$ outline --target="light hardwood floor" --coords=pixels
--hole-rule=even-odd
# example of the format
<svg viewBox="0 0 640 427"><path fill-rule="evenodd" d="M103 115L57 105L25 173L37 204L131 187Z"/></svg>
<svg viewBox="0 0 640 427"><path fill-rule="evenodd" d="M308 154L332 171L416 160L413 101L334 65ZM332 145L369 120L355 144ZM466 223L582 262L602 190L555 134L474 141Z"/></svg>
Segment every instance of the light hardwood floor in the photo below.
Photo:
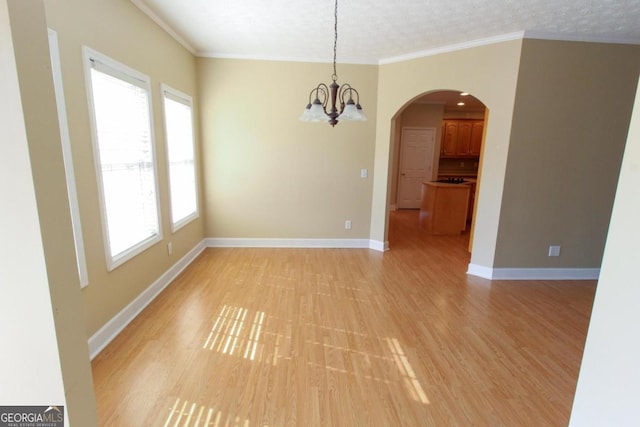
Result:
<svg viewBox="0 0 640 427"><path fill-rule="evenodd" d="M595 289L595 281L490 281L466 275L468 237L427 236L417 229L417 211L393 212L390 224L391 251L385 253L356 249L207 249L92 362L100 425L110 426L396 426L565 426L568 422Z"/></svg>

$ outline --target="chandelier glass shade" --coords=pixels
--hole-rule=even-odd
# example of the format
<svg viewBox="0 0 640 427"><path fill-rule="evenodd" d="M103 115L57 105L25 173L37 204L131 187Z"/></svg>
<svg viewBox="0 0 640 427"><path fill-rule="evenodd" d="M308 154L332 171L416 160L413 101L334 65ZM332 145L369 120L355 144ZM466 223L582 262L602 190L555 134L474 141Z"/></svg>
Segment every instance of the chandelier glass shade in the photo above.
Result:
<svg viewBox="0 0 640 427"><path fill-rule="evenodd" d="M338 77L336 70L337 36L338 0L335 1L334 26L334 45L333 68L332 83L328 86L321 82L318 86L310 91L308 104L300 117L300 121L311 122L322 122L327 121L331 126L335 126L338 122L343 120L354 121L366 121L367 119L359 102L359 94L356 89L347 83L340 86L337 82Z"/></svg>

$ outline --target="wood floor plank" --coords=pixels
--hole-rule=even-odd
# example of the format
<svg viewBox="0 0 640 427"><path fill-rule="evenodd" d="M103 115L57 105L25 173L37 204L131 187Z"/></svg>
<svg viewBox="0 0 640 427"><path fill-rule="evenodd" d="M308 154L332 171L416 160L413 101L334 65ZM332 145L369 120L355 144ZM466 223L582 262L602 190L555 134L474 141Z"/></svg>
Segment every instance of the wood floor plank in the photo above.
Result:
<svg viewBox="0 0 640 427"><path fill-rule="evenodd" d="M382 253L361 249L207 249L92 362L100 424L104 426L385 426L542 426L565 426L568 421L596 285L594 281L492 281L466 275L468 236L430 236L418 229L417 211L394 211L390 223L391 252Z"/></svg>

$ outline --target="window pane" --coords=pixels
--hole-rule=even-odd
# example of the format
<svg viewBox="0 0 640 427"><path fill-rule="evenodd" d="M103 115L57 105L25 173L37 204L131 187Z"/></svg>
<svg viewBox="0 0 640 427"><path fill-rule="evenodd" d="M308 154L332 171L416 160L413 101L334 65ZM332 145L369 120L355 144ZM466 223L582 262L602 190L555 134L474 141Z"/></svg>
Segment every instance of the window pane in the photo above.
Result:
<svg viewBox="0 0 640 427"><path fill-rule="evenodd" d="M171 99L176 95L170 95L165 92L164 100L167 141L167 150L169 162L169 172L172 220L173 226L197 214L197 199L192 120L192 109L188 100L181 102Z"/></svg>
<svg viewBox="0 0 640 427"><path fill-rule="evenodd" d="M155 177L149 108L149 95L146 89L92 68L91 78L96 128L104 201L104 206L110 254L114 259L126 251L148 239L159 234L159 227Z"/></svg>

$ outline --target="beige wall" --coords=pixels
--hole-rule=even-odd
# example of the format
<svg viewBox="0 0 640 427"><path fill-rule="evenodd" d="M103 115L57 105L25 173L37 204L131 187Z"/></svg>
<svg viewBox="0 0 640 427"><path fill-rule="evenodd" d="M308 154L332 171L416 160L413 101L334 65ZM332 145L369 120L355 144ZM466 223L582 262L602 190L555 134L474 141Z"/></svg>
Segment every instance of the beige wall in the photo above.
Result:
<svg viewBox="0 0 640 427"><path fill-rule="evenodd" d="M635 87L640 69L640 46L532 40L524 40L511 137L494 267L577 268L598 268L600 264L631 112ZM562 245L561 257L547 257L549 245Z"/></svg>
<svg viewBox="0 0 640 427"><path fill-rule="evenodd" d="M339 84L349 83L360 92L363 109L371 119L367 122L341 122L333 128L325 123L306 123L298 120L308 101L308 94L318 83L330 80L331 64L321 64L198 58L198 78L201 108L204 184L207 215L206 222L206 236L220 238L350 238L367 239L369 235L376 109L377 66L338 64ZM361 179L359 171L364 168L369 169L369 178ZM352 230L345 230L344 222L348 219L352 221Z"/></svg>
<svg viewBox="0 0 640 427"><path fill-rule="evenodd" d="M3 276L2 285L12 296L4 294L0 299L11 304L0 311L5 315L10 313L10 319L3 319L3 324L19 332L20 338L3 340L3 365L12 371L2 375L4 391L10 394L2 399L3 404L65 404L67 419L75 425L96 425L95 402L91 377L86 331L82 316L82 307L67 192L48 46L48 39L43 2L13 0L0 6L8 5L15 56L14 72L18 72L20 96L10 114L16 116L9 125L13 127L22 126L28 144L29 158L26 162L18 153L0 156L4 164L0 169L9 174L0 181L21 189L13 196L2 191L3 214L19 215L13 218L2 216L4 226L12 230L8 240L0 239L5 244L0 259L13 265L0 267L3 274L17 267L22 270L20 276L10 280ZM19 146L23 135L9 132L7 146ZM64 385L64 396L56 396L60 386L50 379L58 373ZM37 203L37 213L27 208L34 195ZM13 100L2 95L1 99L9 105ZM3 58L3 64L13 63L13 58ZM16 238L13 234L20 229L25 234ZM27 243L33 246L25 252ZM35 229L31 228L35 217ZM46 271L42 271L42 259Z"/></svg>
<svg viewBox="0 0 640 427"><path fill-rule="evenodd" d="M59 347L54 326L52 305L37 207L18 77L8 5L7 0L0 0L0 128L2 132L2 142L0 146L0 197L2 201L0 212L0 271L0 341L3 349L2 353L0 399L3 405L23 405L38 399L62 405L66 403L60 364ZM14 17L13 25L23 24ZM41 351L41 346L49 351Z"/></svg>
<svg viewBox="0 0 640 427"><path fill-rule="evenodd" d="M101 1L97 0L60 0L45 2L47 25L58 33L64 87L73 157L88 268L89 284L82 292L85 310L87 335L92 335L197 244L203 239L203 217L172 234L170 227L169 201L160 84L165 83L197 99L194 57L138 9L128 0ZM83 44L150 76L152 88L153 115L159 182L163 240L109 273L106 266L95 169L93 156L87 97L82 59ZM170 240L173 244L173 255L168 255L167 244Z"/></svg>
<svg viewBox="0 0 640 427"><path fill-rule="evenodd" d="M505 42L397 63L380 66L378 89L378 112L376 128L375 168L371 218L371 239L385 242L387 233L387 210L389 202L391 181L389 177L391 155L390 143L392 136L392 119L403 106L419 95L430 91L456 89L470 92L490 109L484 150L485 155L476 222L476 233L473 246L472 263L484 266L492 266L493 262L509 141L511 122L522 40Z"/></svg>
<svg viewBox="0 0 640 427"><path fill-rule="evenodd" d="M640 418L640 406L637 401L640 394L640 371L637 366L640 358L640 343L638 338L640 287L638 283L637 267L640 263L638 215L640 200L638 196L638 185L640 181L640 90L636 95L635 104L624 155L602 264L602 268L594 303L570 421L571 427L612 425L621 426L634 426Z"/></svg>

